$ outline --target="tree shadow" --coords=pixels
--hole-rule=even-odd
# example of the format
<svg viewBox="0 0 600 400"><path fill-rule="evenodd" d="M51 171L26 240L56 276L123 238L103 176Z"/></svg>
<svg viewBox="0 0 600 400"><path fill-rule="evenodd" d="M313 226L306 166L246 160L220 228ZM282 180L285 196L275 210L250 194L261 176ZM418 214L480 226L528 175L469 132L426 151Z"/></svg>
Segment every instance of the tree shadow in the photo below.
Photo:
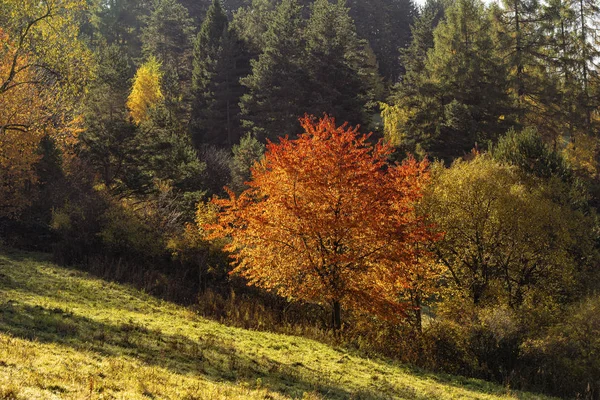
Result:
<svg viewBox="0 0 600 400"><path fill-rule="evenodd" d="M353 393L333 383L325 381L322 377L298 363L292 364L285 364L264 356L255 357L239 352L232 343L227 343L215 335L206 335L195 341L180 335L168 335L156 330L151 330L131 322L119 325L105 324L58 308L50 309L39 306L32 306L15 301L0 304L0 331L19 338L44 343L54 343L84 351L92 351L104 356L119 357L123 356L135 358L146 364L165 368L179 374L195 373L215 382L244 383L251 387L260 382L262 386L289 396L301 396L305 392L318 392L332 399L359 398L377 400L387 398L372 392Z"/></svg>
<svg viewBox="0 0 600 400"><path fill-rule="evenodd" d="M205 333L195 341L183 335L165 334L159 330L149 329L132 321L119 324L107 324L58 308L53 309L29 305L13 300L3 302L0 296L0 331L27 340L64 345L76 350L91 351L110 357L131 357L153 366L163 367L178 374L198 374L211 381L241 383L251 387L260 381L262 386L288 396L301 397L304 392L317 392L329 399L362 399L379 400L393 398L424 400L431 398L418 393L410 387L399 388L384 381L377 382L376 388L365 388L354 391L343 387L343 383L326 376L322 371L314 370L297 362L284 363L268 357L239 352L231 339L226 340L212 333ZM106 301L106 294L101 287L90 287L80 280L70 278L89 277L84 273L75 269L59 268L63 275L52 269L40 268L37 263L48 263L51 257L36 253L32 254L0 248L0 292L8 290L64 301L64 294L55 289L63 288L85 301L93 303ZM383 364L396 365L417 378L430 380L465 390L474 394L507 393L502 388L474 379L434 373L388 360L379 360ZM134 296L135 300L144 301L153 297L137 291L126 291L114 311L137 309L126 301Z"/></svg>

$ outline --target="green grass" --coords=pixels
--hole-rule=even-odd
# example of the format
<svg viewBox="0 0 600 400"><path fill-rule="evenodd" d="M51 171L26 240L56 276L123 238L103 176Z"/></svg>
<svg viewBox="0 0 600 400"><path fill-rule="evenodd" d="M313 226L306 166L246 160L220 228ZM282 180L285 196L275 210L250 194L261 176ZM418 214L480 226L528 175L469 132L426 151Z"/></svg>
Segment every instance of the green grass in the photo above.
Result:
<svg viewBox="0 0 600 400"><path fill-rule="evenodd" d="M0 248L0 399L285 399L289 398L326 399L541 399L546 397L513 391L478 380L421 372L392 362L362 358L350 352L303 338L233 328L199 317L190 310L152 297L131 288L97 279L81 272L53 265L46 255L21 252Z"/></svg>

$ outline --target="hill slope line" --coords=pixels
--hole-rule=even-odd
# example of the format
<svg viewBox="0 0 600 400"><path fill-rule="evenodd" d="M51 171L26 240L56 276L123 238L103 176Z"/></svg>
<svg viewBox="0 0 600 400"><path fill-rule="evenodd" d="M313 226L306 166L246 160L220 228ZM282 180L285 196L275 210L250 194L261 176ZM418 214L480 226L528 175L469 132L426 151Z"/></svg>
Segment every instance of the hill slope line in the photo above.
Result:
<svg viewBox="0 0 600 400"><path fill-rule="evenodd" d="M286 399L290 398L317 399L543 399L548 397L512 391L489 383L471 379L423 373L394 363L362 358L351 353L303 338L232 328L199 317L189 310L157 299L128 287L100 280L78 271L60 267L49 262L46 255L0 248L0 399Z"/></svg>

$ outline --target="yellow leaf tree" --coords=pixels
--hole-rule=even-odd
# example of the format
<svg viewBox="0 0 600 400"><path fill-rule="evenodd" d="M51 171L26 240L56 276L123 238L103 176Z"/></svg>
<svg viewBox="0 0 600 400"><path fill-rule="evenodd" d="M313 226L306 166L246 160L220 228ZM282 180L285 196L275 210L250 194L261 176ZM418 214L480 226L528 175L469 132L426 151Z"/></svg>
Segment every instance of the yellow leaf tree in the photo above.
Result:
<svg viewBox="0 0 600 400"><path fill-rule="evenodd" d="M163 95L161 89L162 74L160 68L160 63L153 57L152 57L140 67L136 73L131 93L128 98L127 105L131 117L135 123L139 124L148 121L151 117L151 111L160 105L163 99Z"/></svg>
<svg viewBox="0 0 600 400"><path fill-rule="evenodd" d="M78 39L79 33L78 18L86 6L85 0L43 0L0 0L2 28L0 28L0 112L0 216L15 216L30 202L32 195L30 188L36 181L34 165L38 159L37 148L42 137L50 136L62 147L75 141L73 122L77 120L77 106L90 73L90 53Z"/></svg>

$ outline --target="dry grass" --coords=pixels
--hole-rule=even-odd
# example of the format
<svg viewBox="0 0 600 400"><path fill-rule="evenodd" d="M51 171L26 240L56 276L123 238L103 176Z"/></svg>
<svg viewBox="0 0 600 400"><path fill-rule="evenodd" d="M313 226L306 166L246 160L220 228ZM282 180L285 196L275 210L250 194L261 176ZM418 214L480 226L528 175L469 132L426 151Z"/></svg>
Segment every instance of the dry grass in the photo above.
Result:
<svg viewBox="0 0 600 400"><path fill-rule="evenodd" d="M189 310L154 298L128 287L96 279L78 271L62 268L50 263L44 255L0 249L0 399L280 399L295 398L312 399L541 399L546 397L516 392L478 380L426 373L390 362L362 358L350 352L303 338L232 328L199 317Z"/></svg>

